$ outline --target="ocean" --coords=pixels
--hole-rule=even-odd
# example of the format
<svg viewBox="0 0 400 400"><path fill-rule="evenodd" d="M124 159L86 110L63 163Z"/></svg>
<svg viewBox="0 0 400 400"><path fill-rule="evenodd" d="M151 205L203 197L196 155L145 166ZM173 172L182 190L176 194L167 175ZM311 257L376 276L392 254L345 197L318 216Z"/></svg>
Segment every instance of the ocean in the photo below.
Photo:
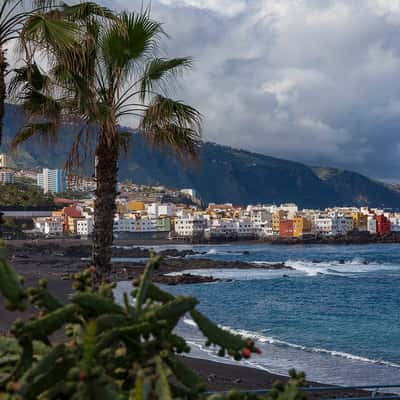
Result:
<svg viewBox="0 0 400 400"><path fill-rule="evenodd" d="M343 246L317 245L292 246L261 244L228 244L209 246L173 246L181 249L188 248L206 252L205 256L191 256L194 264L196 257L205 257L217 260L238 260L253 263L256 268L251 270L195 270L190 273L215 276L226 280L208 284L183 285L165 288L172 293L194 296L200 301L199 309L218 324L234 331L255 338L263 353L244 363L254 367L285 375L290 368L304 371L310 380L337 385L400 384L400 244L380 244ZM204 347L204 339L189 317L179 325L178 330L192 346L192 356L219 361L231 362L216 356L215 349ZM294 270L257 270L257 264L283 262ZM118 292L127 290L128 283L121 283ZM156 250L168 247L159 245Z"/></svg>

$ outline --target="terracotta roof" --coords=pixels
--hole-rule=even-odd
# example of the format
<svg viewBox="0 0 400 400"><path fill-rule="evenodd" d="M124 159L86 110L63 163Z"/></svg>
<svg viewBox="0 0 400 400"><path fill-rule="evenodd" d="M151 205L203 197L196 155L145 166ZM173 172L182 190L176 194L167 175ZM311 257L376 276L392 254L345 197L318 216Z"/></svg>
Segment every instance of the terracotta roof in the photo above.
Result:
<svg viewBox="0 0 400 400"><path fill-rule="evenodd" d="M55 198L54 201L55 203L68 204L75 204L78 203L74 200L65 198Z"/></svg>
<svg viewBox="0 0 400 400"><path fill-rule="evenodd" d="M81 212L74 207L70 206L71 207L66 207L63 209L64 215L65 215L72 218L78 218L82 217L82 216Z"/></svg>

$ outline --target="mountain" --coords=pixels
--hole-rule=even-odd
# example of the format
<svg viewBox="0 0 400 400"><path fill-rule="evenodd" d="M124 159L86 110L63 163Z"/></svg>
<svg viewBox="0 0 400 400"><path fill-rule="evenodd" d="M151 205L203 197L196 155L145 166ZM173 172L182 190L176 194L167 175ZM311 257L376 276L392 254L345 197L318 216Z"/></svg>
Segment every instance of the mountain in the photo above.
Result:
<svg viewBox="0 0 400 400"><path fill-rule="evenodd" d="M351 171L319 167L312 167L299 163L206 142L201 146L198 163L186 167L169 153L149 147L139 134L133 134L128 157L121 159L119 167L120 180L128 179L140 184L163 185L176 188L195 188L200 194L205 202L229 202L237 204L296 202L302 208L323 208L336 205L367 205L373 207L387 207L398 208L400 204L400 193L387 185ZM77 129L72 126L65 126L61 132L59 142L46 147L42 143L30 142L24 145L16 158L17 165L28 167L62 167ZM5 133L7 142L17 130L24 116L18 106L8 106L6 110Z"/></svg>

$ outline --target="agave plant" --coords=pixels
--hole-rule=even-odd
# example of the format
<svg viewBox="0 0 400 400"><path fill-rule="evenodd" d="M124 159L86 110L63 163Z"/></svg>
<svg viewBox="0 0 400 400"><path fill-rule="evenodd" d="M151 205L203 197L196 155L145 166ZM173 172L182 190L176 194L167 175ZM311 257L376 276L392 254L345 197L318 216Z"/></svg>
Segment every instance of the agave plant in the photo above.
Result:
<svg viewBox="0 0 400 400"><path fill-rule="evenodd" d="M165 34L160 23L151 19L148 10L137 13L121 13L112 18L99 20L94 18L82 20L75 45L61 48L51 45L45 51L50 67L46 70L38 65L35 60L17 71L14 87L19 88L19 95L30 117L28 125L14 138L13 147L34 136L47 137L56 137L60 123L65 121L74 122L77 132L67 165L68 169L82 165L91 149L95 149L97 183L95 205L92 262L96 269L97 281L104 280L111 269L111 248L113 241L113 230L118 167L118 161L122 150L126 148L130 133L118 129L122 117L131 117L137 124L136 133L142 134L154 144L171 147L182 156L194 156L200 141L201 117L198 111L183 102L174 100L167 96L169 80L192 65L190 58L178 58L168 59L157 56L161 41ZM28 43L35 43L35 37L28 37Z"/></svg>

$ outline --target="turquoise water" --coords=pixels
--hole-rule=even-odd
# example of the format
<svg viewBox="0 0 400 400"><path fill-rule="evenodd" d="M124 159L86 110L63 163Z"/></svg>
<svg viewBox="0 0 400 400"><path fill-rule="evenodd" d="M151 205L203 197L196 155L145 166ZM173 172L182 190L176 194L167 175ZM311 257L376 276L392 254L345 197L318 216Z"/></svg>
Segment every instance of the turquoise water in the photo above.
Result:
<svg viewBox="0 0 400 400"><path fill-rule="evenodd" d="M255 337L264 353L250 362L255 366L283 374L291 367L304 370L310 379L333 384L379 384L400 383L400 245L387 245L337 246L316 245L298 246L246 245L197 246L196 250L208 252L204 257L220 260L240 260L254 263L255 270L223 270L197 271L203 274L230 279L219 283L177 286L167 288L175 294L193 295L200 300L199 308L215 321L226 327ZM203 348L201 335L187 318L179 329L193 345L195 356L213 358L215 350ZM290 271L269 271L257 269L258 265L268 262L283 262L294 269Z"/></svg>

